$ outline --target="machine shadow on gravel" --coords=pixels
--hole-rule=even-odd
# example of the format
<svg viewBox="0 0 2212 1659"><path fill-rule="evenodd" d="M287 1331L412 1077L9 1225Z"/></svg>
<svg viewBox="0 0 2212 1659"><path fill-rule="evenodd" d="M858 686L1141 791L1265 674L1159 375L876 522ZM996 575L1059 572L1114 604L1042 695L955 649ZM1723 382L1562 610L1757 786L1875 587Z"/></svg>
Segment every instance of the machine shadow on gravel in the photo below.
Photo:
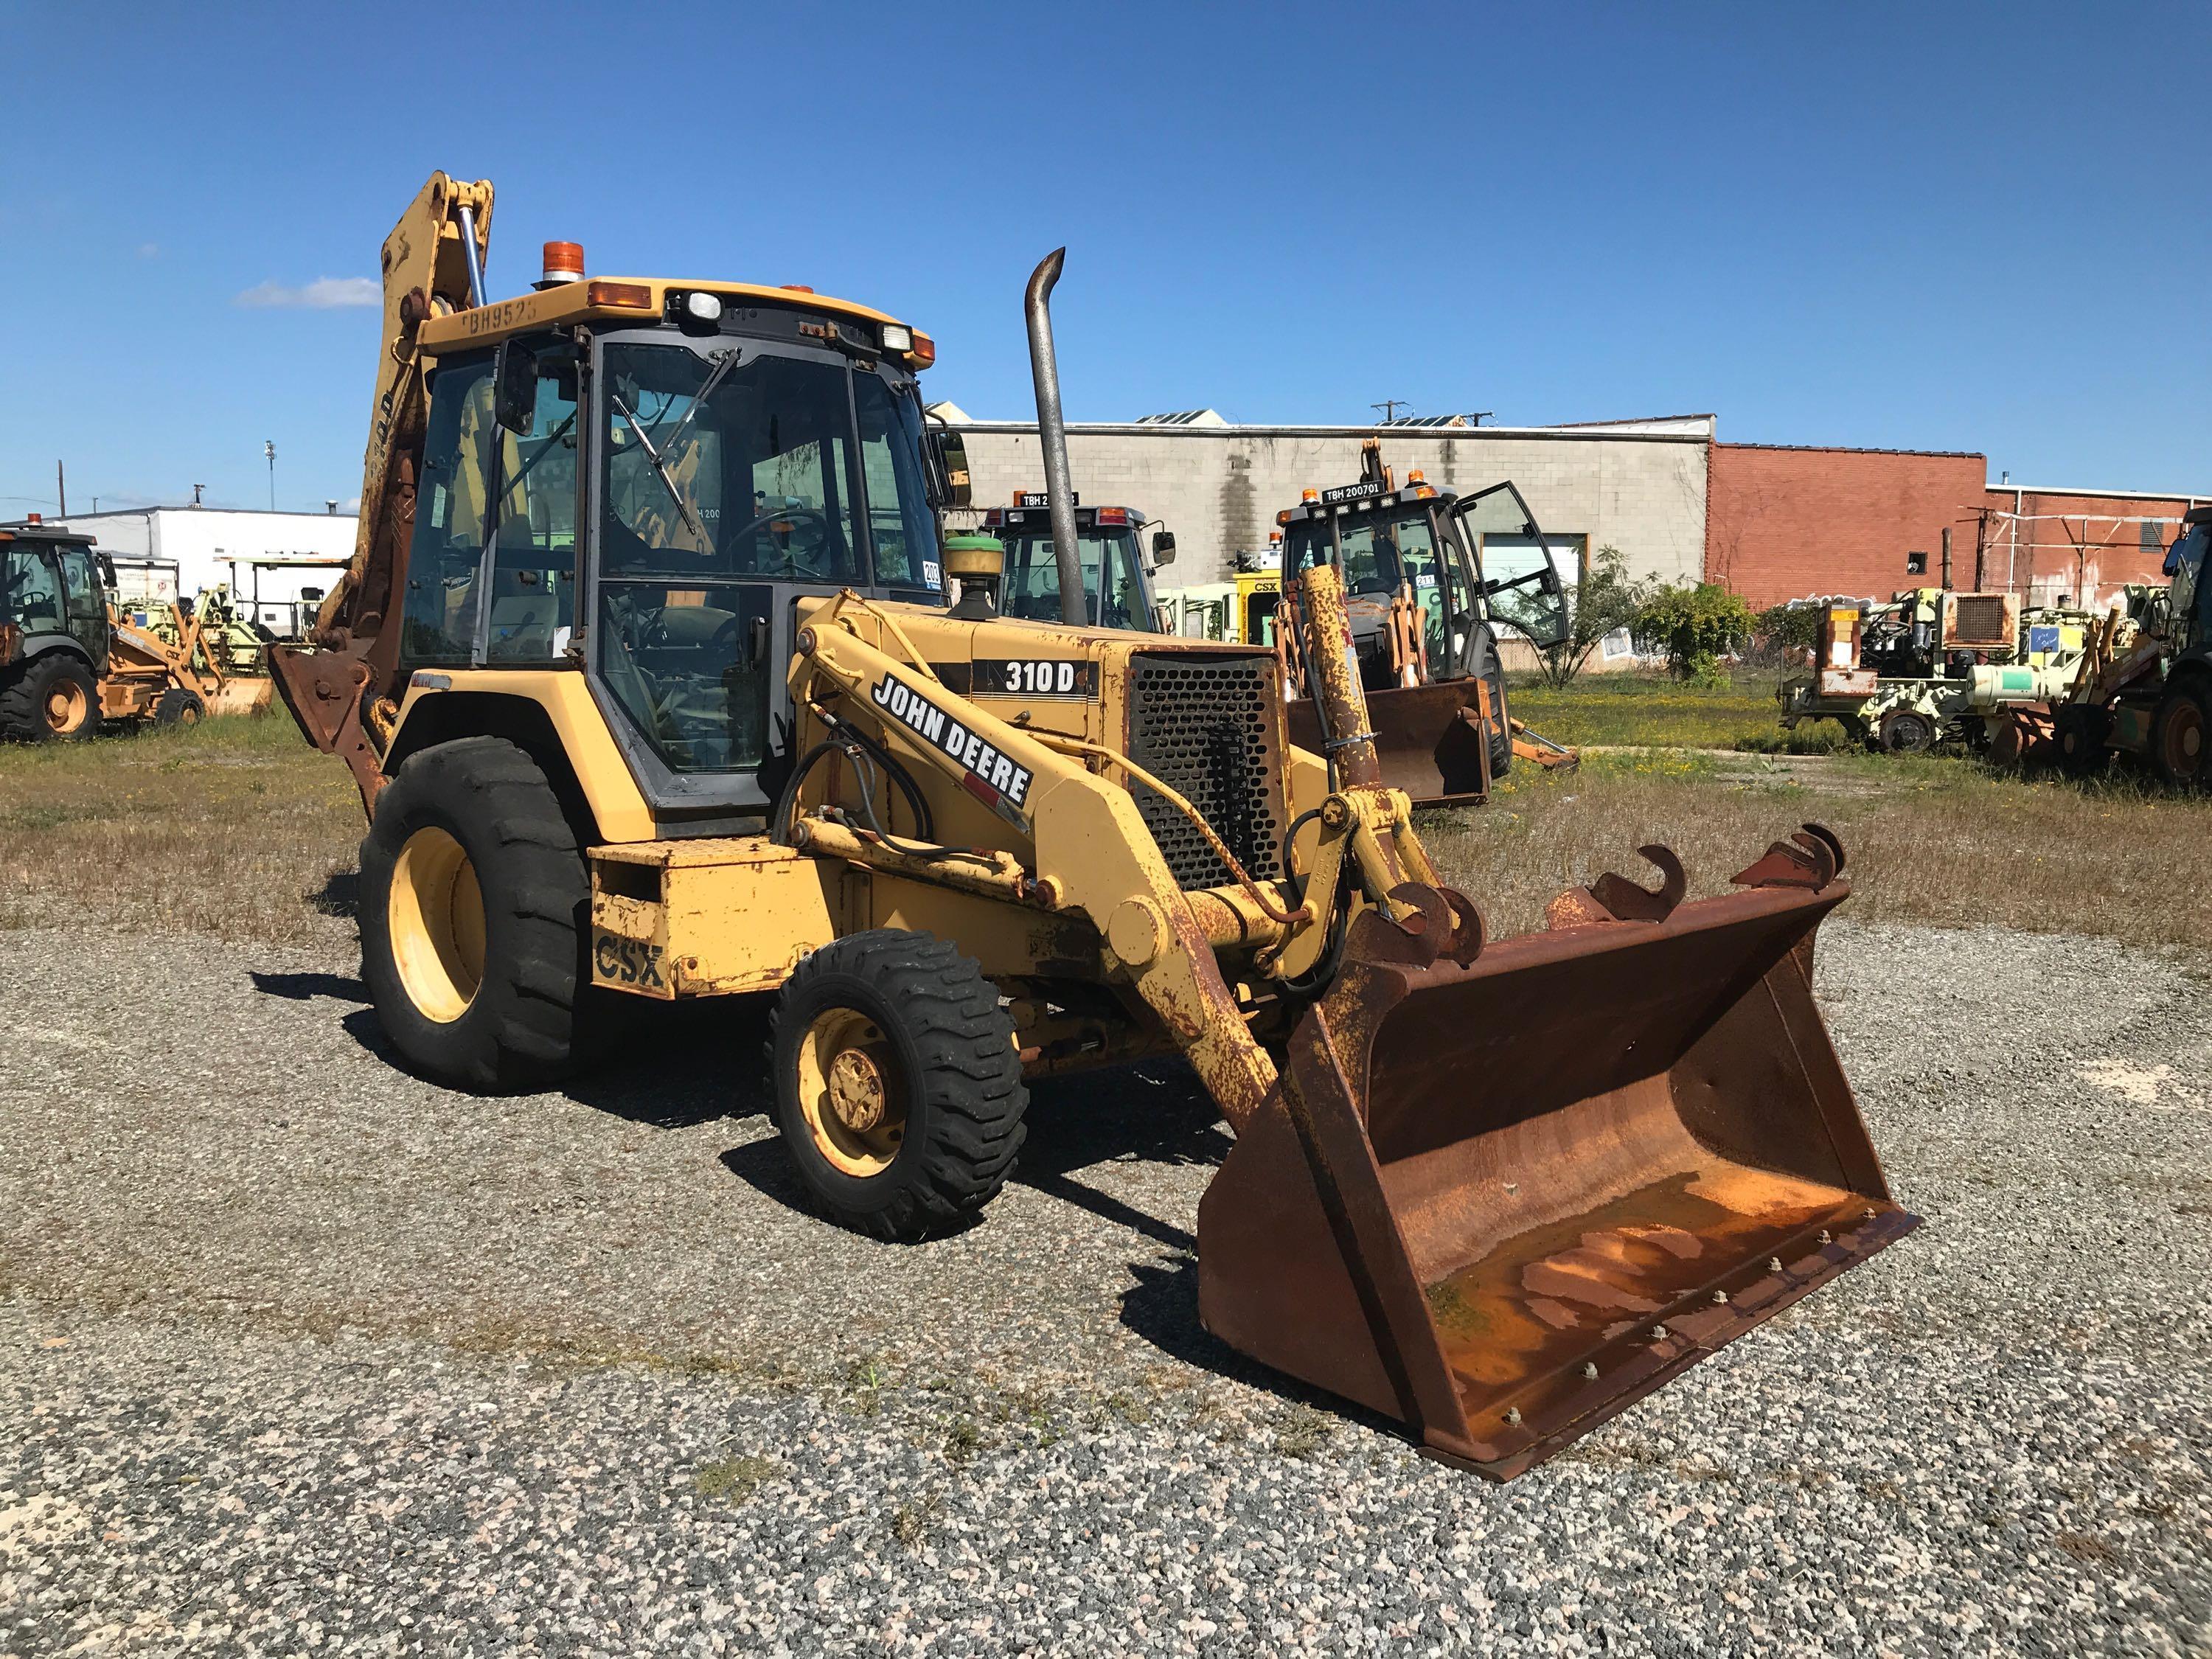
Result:
<svg viewBox="0 0 2212 1659"><path fill-rule="evenodd" d="M576 1077L562 1091L569 1099L644 1127L665 1129L690 1128L723 1118L740 1120L769 1113L772 1105L763 1055L769 1036L766 999L705 999L663 1004L641 1001L624 1012L623 1029L614 1047L623 1057L621 1064L602 1066Z"/></svg>
<svg viewBox="0 0 2212 1659"><path fill-rule="evenodd" d="M369 1000L365 986L357 975L319 972L271 973L249 969L249 976L255 990L263 994L300 1002L326 999L365 1007Z"/></svg>
<svg viewBox="0 0 2212 1659"><path fill-rule="evenodd" d="M1231 1143L1217 1108L1188 1066L1166 1060L1083 1073L1034 1085L1025 1122L1028 1133L1012 1180L1176 1250L1195 1251L1196 1237L1181 1225L1152 1215L1073 1177L1073 1173L1108 1160L1215 1167L1227 1156Z"/></svg>

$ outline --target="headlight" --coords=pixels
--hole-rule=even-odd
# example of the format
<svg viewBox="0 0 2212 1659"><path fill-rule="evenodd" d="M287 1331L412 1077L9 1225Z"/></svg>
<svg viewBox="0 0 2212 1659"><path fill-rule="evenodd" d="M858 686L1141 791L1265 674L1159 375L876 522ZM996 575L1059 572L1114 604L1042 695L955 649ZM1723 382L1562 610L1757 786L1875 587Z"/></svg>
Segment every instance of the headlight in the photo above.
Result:
<svg viewBox="0 0 2212 1659"><path fill-rule="evenodd" d="M884 324L881 331L881 345L884 351L890 353L905 353L913 350L913 332L908 326L894 324Z"/></svg>

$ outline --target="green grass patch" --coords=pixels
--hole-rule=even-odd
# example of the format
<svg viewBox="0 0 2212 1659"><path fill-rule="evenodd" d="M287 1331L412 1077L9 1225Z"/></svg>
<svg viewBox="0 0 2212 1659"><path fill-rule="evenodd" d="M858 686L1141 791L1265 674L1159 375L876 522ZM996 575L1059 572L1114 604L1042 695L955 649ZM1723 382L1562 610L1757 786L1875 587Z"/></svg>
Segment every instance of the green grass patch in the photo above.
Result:
<svg viewBox="0 0 2212 1659"><path fill-rule="evenodd" d="M1538 681L1510 687L1509 705L1513 714L1547 738L1571 746L1648 745L1686 748L1733 749L1747 733L1778 728L1772 678L1745 678L1716 688L1699 688L1664 678L1639 673L1582 676L1563 690L1553 690Z"/></svg>

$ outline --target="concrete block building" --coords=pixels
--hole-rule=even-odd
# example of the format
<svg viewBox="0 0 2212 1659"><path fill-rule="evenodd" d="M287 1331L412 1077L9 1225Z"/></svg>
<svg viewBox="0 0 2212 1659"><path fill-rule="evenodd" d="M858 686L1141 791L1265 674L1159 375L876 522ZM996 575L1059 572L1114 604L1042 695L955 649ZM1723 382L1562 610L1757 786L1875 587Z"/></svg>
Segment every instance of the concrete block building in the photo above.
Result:
<svg viewBox="0 0 2212 1659"><path fill-rule="evenodd" d="M1464 491L1510 478L1519 488L1553 546L1576 560L1605 545L1619 546L1634 568L1676 581L1696 580L1705 564L1709 416L1552 428L1238 425L1202 412L1127 423L1071 423L1067 436L1073 487L1087 504L1128 506L1161 521L1178 537L1178 561L1162 581L1180 587L1227 580L1238 552L1265 555L1279 511L1297 504L1303 490L1357 481L1363 441L1375 436L1401 482L1415 468L1439 487ZM985 506L1009 503L1017 493L1044 487L1036 423L954 420L966 445L976 503Z"/></svg>

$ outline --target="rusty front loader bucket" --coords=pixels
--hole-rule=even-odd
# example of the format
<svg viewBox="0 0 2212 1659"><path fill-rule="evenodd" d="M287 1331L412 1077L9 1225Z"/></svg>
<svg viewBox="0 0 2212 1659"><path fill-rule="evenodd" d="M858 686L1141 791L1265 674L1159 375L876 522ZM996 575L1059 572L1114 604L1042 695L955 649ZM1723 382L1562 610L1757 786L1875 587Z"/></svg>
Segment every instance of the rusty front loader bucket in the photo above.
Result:
<svg viewBox="0 0 2212 1659"><path fill-rule="evenodd" d="M1418 808L1477 803L1489 789L1488 745L1492 732L1485 718L1484 682L1470 678L1365 691L1364 701L1385 783L1407 793ZM1292 743L1318 753L1322 741L1314 702L1303 697L1287 705L1289 732Z"/></svg>
<svg viewBox="0 0 2212 1659"><path fill-rule="evenodd" d="M221 717L267 714L273 705L274 695L273 680L262 677L241 677L227 679L215 690L207 705L210 714Z"/></svg>
<svg viewBox="0 0 2212 1659"><path fill-rule="evenodd" d="M1281 1081L1237 1142L1200 1210L1200 1310L1207 1328L1266 1364L1401 1420L1428 1452L1503 1480L1524 1471L1716 1349L1918 1224L1894 1204L1809 988L1813 938L1820 921L1846 893L1834 838L1812 827L1735 878L1742 890L1684 905L1680 866L1664 848L1644 849L1669 877L1656 894L1613 876L1553 902L1550 930L1485 945L1431 888L1405 888L1424 913L1410 927L1368 912L1355 923L1335 988L1295 1029Z"/></svg>

